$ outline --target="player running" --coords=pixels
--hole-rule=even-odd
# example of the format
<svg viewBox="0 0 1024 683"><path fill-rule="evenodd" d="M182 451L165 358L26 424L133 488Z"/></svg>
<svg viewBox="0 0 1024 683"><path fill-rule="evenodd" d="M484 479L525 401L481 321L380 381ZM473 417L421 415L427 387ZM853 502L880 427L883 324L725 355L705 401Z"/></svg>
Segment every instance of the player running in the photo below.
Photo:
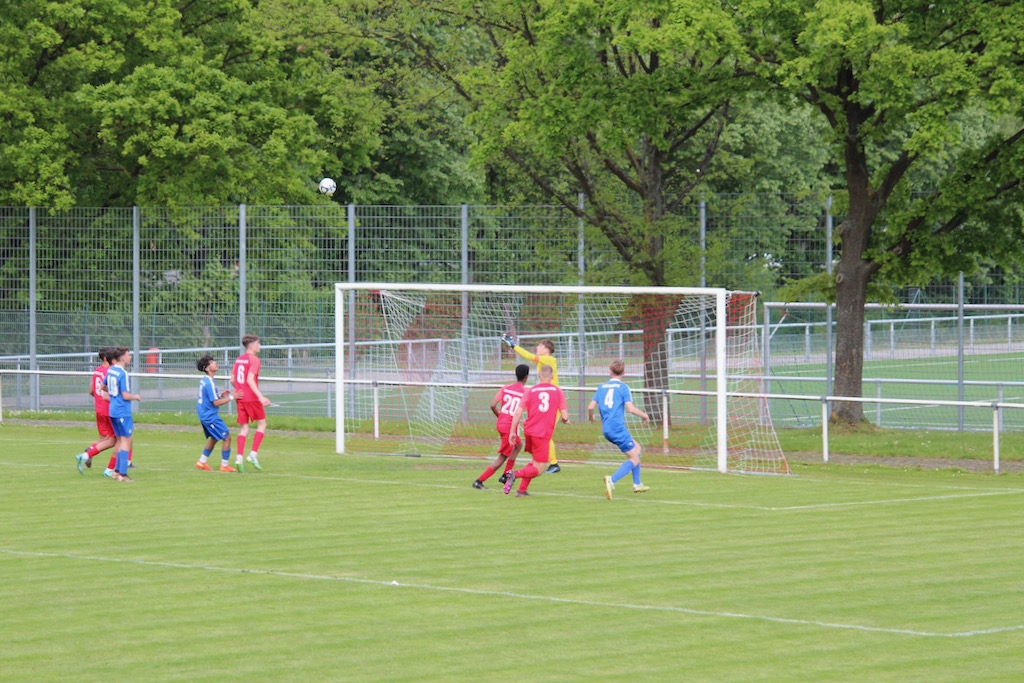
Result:
<svg viewBox="0 0 1024 683"><path fill-rule="evenodd" d="M648 492L649 487L642 484L640 475L641 467L640 462L641 446L633 440L626 425L624 415L626 411L641 418L643 426L649 424L649 416L633 404L629 387L622 380L625 370L624 362L618 359L610 364L610 379L598 387L593 398L588 405L588 420L594 422L594 409L599 407L604 437L618 448L628 457L614 474L604 477L606 497L611 501L616 482L632 472L634 494Z"/></svg>
<svg viewBox="0 0 1024 683"><path fill-rule="evenodd" d="M243 457L250 421L257 423L250 453L245 460L257 470L263 471L258 459L258 451L262 442L267 426L264 408L271 403L260 391L258 381L261 364L259 357L261 346L260 338L254 334L245 334L240 341L245 352L236 359L232 372L232 381L237 399L237 422L240 426L239 433L237 438L236 465L238 472L244 473L245 467Z"/></svg>
<svg viewBox="0 0 1024 683"><path fill-rule="evenodd" d="M542 365L538 371L539 379L537 384L527 389L520 405L513 415L508 437L510 444L515 445L518 441L518 428L524 409L527 414L524 429L525 441L524 450L531 454L532 462L521 470L513 470L509 472L503 490L505 494L509 493L516 479L521 480L516 497L530 496L527 490L532 480L544 472L549 460L549 450L557 419L561 418L562 423L568 424L569 420L565 393L551 382L553 371L550 365Z"/></svg>
<svg viewBox="0 0 1024 683"><path fill-rule="evenodd" d="M111 475L116 481L125 482L134 481L128 476L129 456L132 447L133 423L131 401L140 401L141 397L130 392L130 378L126 369L133 357L126 347L118 347L111 352L112 365L107 372L105 380L106 392L110 400L109 414L117 440L116 471Z"/></svg>
<svg viewBox="0 0 1024 683"><path fill-rule="evenodd" d="M112 350L109 346L99 349L98 356L101 364L94 369L90 382L89 394L94 397L94 407L97 429L100 438L89 446L85 451L76 455L78 471L84 475L84 468L92 468L92 458L99 453L113 447L116 443L116 438L109 415L109 401L106 396L105 381L110 364L109 354Z"/></svg>
<svg viewBox="0 0 1024 683"><path fill-rule="evenodd" d="M521 357L537 364L538 370L544 366L550 367L552 371L551 385L559 386L557 366L557 360L554 356L555 346L553 341L545 339L537 344L536 353L532 353L520 346L510 334L502 334L502 340ZM555 443L551 442L549 452L549 465L546 471L550 473L557 473L561 471L556 455Z"/></svg>
<svg viewBox="0 0 1024 683"><path fill-rule="evenodd" d="M525 385L530 369L526 364L519 364L515 371L517 381L501 388L496 394L490 404L490 408L497 418L496 427L500 439L497 459L488 466L472 485L475 489L487 489L483 483L504 463L504 471L499 480L502 484L506 483L508 472L514 467L516 458L521 449L522 444L518 442L514 445L509 442L509 432L513 415L521 403L526 388Z"/></svg>
<svg viewBox="0 0 1024 683"><path fill-rule="evenodd" d="M220 472L232 473L237 472L236 468L230 466L231 451L229 430L219 413L219 407L233 400L235 396L231 391L226 389L218 394L214 378L219 368L216 360L211 355L205 354L196 361L196 368L205 375L200 382L196 411L207 440L201 455L195 466L201 470L208 471L212 469L208 464L208 459L217 441L222 441Z"/></svg>

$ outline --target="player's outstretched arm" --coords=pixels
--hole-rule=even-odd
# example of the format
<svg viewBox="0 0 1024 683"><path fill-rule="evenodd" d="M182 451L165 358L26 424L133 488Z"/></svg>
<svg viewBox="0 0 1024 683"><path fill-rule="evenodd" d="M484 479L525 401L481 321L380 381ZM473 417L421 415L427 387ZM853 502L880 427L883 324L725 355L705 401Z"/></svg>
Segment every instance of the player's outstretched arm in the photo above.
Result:
<svg viewBox="0 0 1024 683"><path fill-rule="evenodd" d="M518 432L520 423L524 410L522 406L519 406L512 417L512 421L510 427L508 441L510 445L514 446L519 442Z"/></svg>
<svg viewBox="0 0 1024 683"><path fill-rule="evenodd" d="M625 407L630 413L637 416L641 418L643 426L649 424L649 417L647 413L635 407L635 405L631 402L625 402Z"/></svg>
<svg viewBox="0 0 1024 683"><path fill-rule="evenodd" d="M597 403L595 400L591 400L587 407L588 415L588 420L591 424L595 422L595 412L594 412L597 407Z"/></svg>
<svg viewBox="0 0 1024 683"><path fill-rule="evenodd" d="M537 355L517 345L514 345L512 348L519 356L529 361L534 362L537 360Z"/></svg>

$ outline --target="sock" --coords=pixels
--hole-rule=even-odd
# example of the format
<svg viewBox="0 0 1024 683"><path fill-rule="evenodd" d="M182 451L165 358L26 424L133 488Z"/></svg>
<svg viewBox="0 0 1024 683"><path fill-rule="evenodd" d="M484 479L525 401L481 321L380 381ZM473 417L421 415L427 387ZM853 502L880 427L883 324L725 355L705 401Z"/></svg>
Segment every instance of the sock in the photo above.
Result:
<svg viewBox="0 0 1024 683"><path fill-rule="evenodd" d="M629 460L625 460L612 476L612 482L614 483L623 478L632 471L634 467L632 462Z"/></svg>
<svg viewBox="0 0 1024 683"><path fill-rule="evenodd" d="M88 458L92 458L100 451L96 447L95 443L91 445L87 448L85 452Z"/></svg>
<svg viewBox="0 0 1024 683"><path fill-rule="evenodd" d="M245 449L246 437L245 435L239 435L236 440L237 442L236 454L237 454L236 460L240 462Z"/></svg>
<svg viewBox="0 0 1024 683"><path fill-rule="evenodd" d="M257 431L254 436L252 448L250 455L250 457L256 457L264 436L264 432L259 432Z"/></svg>
<svg viewBox="0 0 1024 683"><path fill-rule="evenodd" d="M520 482L518 489L519 492L526 492L529 486L532 481L532 478L523 478Z"/></svg>
<svg viewBox="0 0 1024 683"><path fill-rule="evenodd" d="M480 476L478 480L482 482L487 480L491 476L493 475L495 471L493 467L488 466Z"/></svg>
<svg viewBox="0 0 1024 683"><path fill-rule="evenodd" d="M116 453L111 456L109 461L107 469L115 470L117 466L117 455Z"/></svg>
<svg viewBox="0 0 1024 683"><path fill-rule="evenodd" d="M119 450L116 456L116 471L123 476L127 476L129 457L129 451Z"/></svg>
<svg viewBox="0 0 1024 683"><path fill-rule="evenodd" d="M211 453L211 449L203 449L201 456L199 460L200 463L207 463L209 456Z"/></svg>
<svg viewBox="0 0 1024 683"><path fill-rule="evenodd" d="M127 455L129 465L131 464L132 460L133 449L130 449L128 452L128 457Z"/></svg>
<svg viewBox="0 0 1024 683"><path fill-rule="evenodd" d="M230 448L228 449L222 449L221 453L222 465L228 465L230 461L231 452Z"/></svg>
<svg viewBox="0 0 1024 683"><path fill-rule="evenodd" d="M634 485L636 486L641 484L641 475L640 477L641 468L638 462L633 468L632 472Z"/></svg>

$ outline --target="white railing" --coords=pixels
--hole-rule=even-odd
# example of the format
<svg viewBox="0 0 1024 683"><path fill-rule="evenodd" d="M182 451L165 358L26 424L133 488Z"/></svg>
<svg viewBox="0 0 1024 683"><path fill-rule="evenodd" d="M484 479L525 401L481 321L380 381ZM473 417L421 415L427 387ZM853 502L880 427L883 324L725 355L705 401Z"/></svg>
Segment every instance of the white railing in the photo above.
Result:
<svg viewBox="0 0 1024 683"><path fill-rule="evenodd" d="M1000 469L1001 447L1000 442L1004 411L1024 411L1024 403L996 401L968 401L900 398L896 399L793 394L726 392L728 398L750 398L768 401L782 400L816 402L820 404L822 432L822 461L828 463L830 456L829 439L830 404L835 401L930 407L940 406L963 408L990 409L992 413L991 429L993 471L998 473ZM381 416L380 389L387 387L412 387L497 390L501 385L493 383L437 382L415 382L381 379L343 380L345 385L368 387L372 393L372 416L375 440L381 437L380 426ZM4 375L58 376L74 378L86 386L91 373L60 371L0 370L0 389ZM667 390L652 391L639 388L633 390L634 394L654 393L662 395L667 416L671 396L689 396L714 398L719 395L714 391ZM302 378L301 382L325 387L328 397L327 406L331 405L330 395L337 383L335 378L311 378ZM187 391L194 396L198 383L196 374L185 375L167 374L164 379L185 380L195 383ZM260 377L261 384L297 383L293 377ZM563 387L567 393L582 393L588 397L597 387ZM153 377L145 373L130 373L133 378L144 379ZM3 394L0 390L0 423L3 422ZM663 438L668 439L668 419L663 424ZM225 375L215 378L226 386L230 378ZM1015 385L1024 385L1021 381Z"/></svg>

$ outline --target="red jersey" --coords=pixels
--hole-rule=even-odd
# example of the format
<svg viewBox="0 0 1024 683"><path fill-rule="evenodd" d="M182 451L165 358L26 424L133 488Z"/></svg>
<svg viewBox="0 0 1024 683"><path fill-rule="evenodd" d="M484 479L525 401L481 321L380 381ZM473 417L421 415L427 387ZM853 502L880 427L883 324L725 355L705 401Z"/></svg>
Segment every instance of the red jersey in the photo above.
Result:
<svg viewBox="0 0 1024 683"><path fill-rule="evenodd" d="M232 372L232 383L235 389L239 394L238 401L256 402L258 399L253 393L248 384L249 377L253 377L258 387L258 380L261 363L258 357L249 353L245 353L238 357L234 364Z"/></svg>
<svg viewBox="0 0 1024 683"><path fill-rule="evenodd" d="M91 379L91 392L94 397L94 407L96 415L101 416L109 416L109 402L101 396L101 390L105 389L106 377L109 367L106 365L101 365L94 370Z"/></svg>
<svg viewBox="0 0 1024 683"><path fill-rule="evenodd" d="M525 391L524 386L518 383L515 383L502 387L496 395L495 399L500 398L500 410L497 419L496 428L499 433L507 434L511 426L512 417L520 405Z"/></svg>
<svg viewBox="0 0 1024 683"><path fill-rule="evenodd" d="M557 387L549 383L541 383L530 387L525 393L523 400L523 405L527 413L524 429L524 435L545 439L550 439L553 434L556 422L560 417L560 411L567 408L567 401L564 393Z"/></svg>

